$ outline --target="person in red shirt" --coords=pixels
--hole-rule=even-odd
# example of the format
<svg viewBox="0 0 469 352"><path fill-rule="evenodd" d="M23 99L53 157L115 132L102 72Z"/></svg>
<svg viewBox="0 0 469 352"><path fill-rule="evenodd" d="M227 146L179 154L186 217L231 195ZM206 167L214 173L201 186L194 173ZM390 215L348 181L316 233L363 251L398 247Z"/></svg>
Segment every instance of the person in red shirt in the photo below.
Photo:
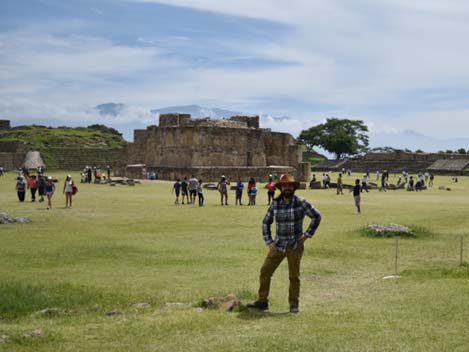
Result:
<svg viewBox="0 0 469 352"><path fill-rule="evenodd" d="M36 175L31 175L28 180L27 184L27 188L30 189L31 195L31 201L34 202L36 201L36 192L38 188L38 181Z"/></svg>
<svg viewBox="0 0 469 352"><path fill-rule="evenodd" d="M270 205L270 204L273 199L275 195L275 189L276 189L275 185L276 185L272 178L273 177L269 177L269 181L268 182L265 186L266 189L267 187L268 193L267 191L268 199L268 205Z"/></svg>

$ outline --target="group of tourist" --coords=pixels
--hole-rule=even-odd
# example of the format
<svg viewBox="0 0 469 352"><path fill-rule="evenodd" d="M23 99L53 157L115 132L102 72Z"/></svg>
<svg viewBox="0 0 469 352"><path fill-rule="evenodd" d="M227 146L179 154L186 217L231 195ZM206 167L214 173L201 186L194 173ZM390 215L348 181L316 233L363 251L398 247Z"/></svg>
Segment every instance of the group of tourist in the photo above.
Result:
<svg viewBox="0 0 469 352"><path fill-rule="evenodd" d="M93 167L86 165L81 174L81 183L91 183L92 181L92 177L94 177L94 182L99 182L103 179L108 179L108 181L111 177L111 171L112 169L110 165L106 165L106 175L102 172L100 167L93 166Z"/></svg>
<svg viewBox="0 0 469 352"><path fill-rule="evenodd" d="M179 205L179 198L182 194L182 204L185 204L185 199L187 204L195 204L196 199L198 199L198 203L200 207L204 207L204 202L203 189L202 185L203 181L197 179L193 174L189 180L185 176L182 181L178 178L174 184L172 188L172 193L175 193L176 197L174 203L175 205Z"/></svg>
<svg viewBox="0 0 469 352"><path fill-rule="evenodd" d="M31 195L31 202L36 202L36 193L38 194L39 198L38 202L44 202L44 195L47 199L47 210L52 210L52 199L56 188L53 177L44 175L44 167L37 167L37 175L26 169L18 168L15 189L17 193L18 199L20 202L24 202L26 197L26 191L29 190ZM63 193L65 196L65 208L72 208L72 197L78 190L73 181L71 175L67 175L63 188Z"/></svg>
<svg viewBox="0 0 469 352"><path fill-rule="evenodd" d="M202 181L197 179L193 174L190 178L184 177L182 181L179 177L173 185L171 192L176 197L174 201L174 205L185 204L195 204L197 198L198 200L198 205L203 208L204 204L204 199ZM228 189L230 185L226 177L222 175L216 187L220 195L220 206L228 206ZM255 179L251 177L248 182L247 186L248 206L255 206L258 189L257 188ZM242 198L245 186L240 177L238 179L234 187L235 195L235 205L243 206ZM268 205L270 205L274 198L276 189L274 180L275 176L273 175L269 175L269 181L265 185L266 190L267 188Z"/></svg>

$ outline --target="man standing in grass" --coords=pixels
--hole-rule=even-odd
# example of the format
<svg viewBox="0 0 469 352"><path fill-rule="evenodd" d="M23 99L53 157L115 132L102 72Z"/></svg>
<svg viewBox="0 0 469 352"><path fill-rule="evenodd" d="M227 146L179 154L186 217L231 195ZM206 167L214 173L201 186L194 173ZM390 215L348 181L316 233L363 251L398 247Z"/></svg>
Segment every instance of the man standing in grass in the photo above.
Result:
<svg viewBox="0 0 469 352"><path fill-rule="evenodd" d="M337 195L341 194L342 196L343 194L343 186L342 177L342 173L339 173L339 175L337 181Z"/></svg>
<svg viewBox="0 0 469 352"><path fill-rule="evenodd" d="M307 239L312 237L316 231L321 221L321 216L318 210L310 203L306 200L294 194L299 185L291 175L286 174L281 176L276 186L281 192L280 196L274 199L268 209L267 213L264 218L262 230L264 242L270 248L260 272L260 285L258 293L258 300L247 305L247 307L262 310L268 309L268 299L270 288L271 276L286 256L288 263L290 284L289 289L289 301L291 313L297 313L299 305L300 281L300 263L304 249L304 243ZM303 233L303 221L306 215L312 219L308 229ZM274 220L276 221L276 238L272 240L271 226Z"/></svg>
<svg viewBox="0 0 469 352"><path fill-rule="evenodd" d="M361 212L360 204L361 200L361 191L360 180L358 179L355 180L355 185L352 191L353 191L353 194L355 206L357 210L357 214L360 214Z"/></svg>
<svg viewBox="0 0 469 352"><path fill-rule="evenodd" d="M193 174L189 180L189 190L190 204L195 204L199 182L195 176Z"/></svg>
<svg viewBox="0 0 469 352"><path fill-rule="evenodd" d="M181 183L182 200L182 204L184 204L184 199L186 199L187 204L189 204L188 191L188 186L187 177L184 177L182 182Z"/></svg>

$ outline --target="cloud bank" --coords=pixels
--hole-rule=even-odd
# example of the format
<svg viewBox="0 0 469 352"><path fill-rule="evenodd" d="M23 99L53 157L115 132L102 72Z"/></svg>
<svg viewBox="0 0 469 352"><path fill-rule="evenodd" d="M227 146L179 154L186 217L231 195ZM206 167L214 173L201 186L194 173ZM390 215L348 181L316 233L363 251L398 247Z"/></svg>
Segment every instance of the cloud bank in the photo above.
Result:
<svg viewBox="0 0 469 352"><path fill-rule="evenodd" d="M150 110L158 107L193 104L274 116L291 116L291 121L265 120L266 127L285 130L296 136L302 129L323 122L328 116L363 119L374 133L414 130L435 137L452 138L465 136L469 126L467 100L469 85L468 47L463 44L469 33L469 5L462 1L374 1L360 0L352 3L336 0L293 0L287 3L276 0L257 2L241 0L234 2L207 0L110 0L97 3L89 1L63 3L57 0L6 1L0 5L0 88L0 116L13 120L14 124L52 122L56 124L107 123L114 127L156 121ZM104 117L92 111L93 107L108 102L123 103L128 108L116 117Z"/></svg>

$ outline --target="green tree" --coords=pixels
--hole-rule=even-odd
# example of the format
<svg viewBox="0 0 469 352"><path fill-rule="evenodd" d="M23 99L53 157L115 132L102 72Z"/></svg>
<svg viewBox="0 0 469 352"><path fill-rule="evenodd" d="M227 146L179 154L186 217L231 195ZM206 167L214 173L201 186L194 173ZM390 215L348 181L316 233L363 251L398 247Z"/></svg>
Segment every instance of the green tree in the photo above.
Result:
<svg viewBox="0 0 469 352"><path fill-rule="evenodd" d="M328 118L325 123L318 125L302 131L298 137L299 141L305 144L311 151L314 146L319 146L331 153L335 154L337 159L349 155L354 155L367 151L369 142L367 133L369 128L360 120L356 120L333 118Z"/></svg>
<svg viewBox="0 0 469 352"><path fill-rule="evenodd" d="M459 150L458 148L458 153L461 154L466 154L466 150L464 148L460 148Z"/></svg>

